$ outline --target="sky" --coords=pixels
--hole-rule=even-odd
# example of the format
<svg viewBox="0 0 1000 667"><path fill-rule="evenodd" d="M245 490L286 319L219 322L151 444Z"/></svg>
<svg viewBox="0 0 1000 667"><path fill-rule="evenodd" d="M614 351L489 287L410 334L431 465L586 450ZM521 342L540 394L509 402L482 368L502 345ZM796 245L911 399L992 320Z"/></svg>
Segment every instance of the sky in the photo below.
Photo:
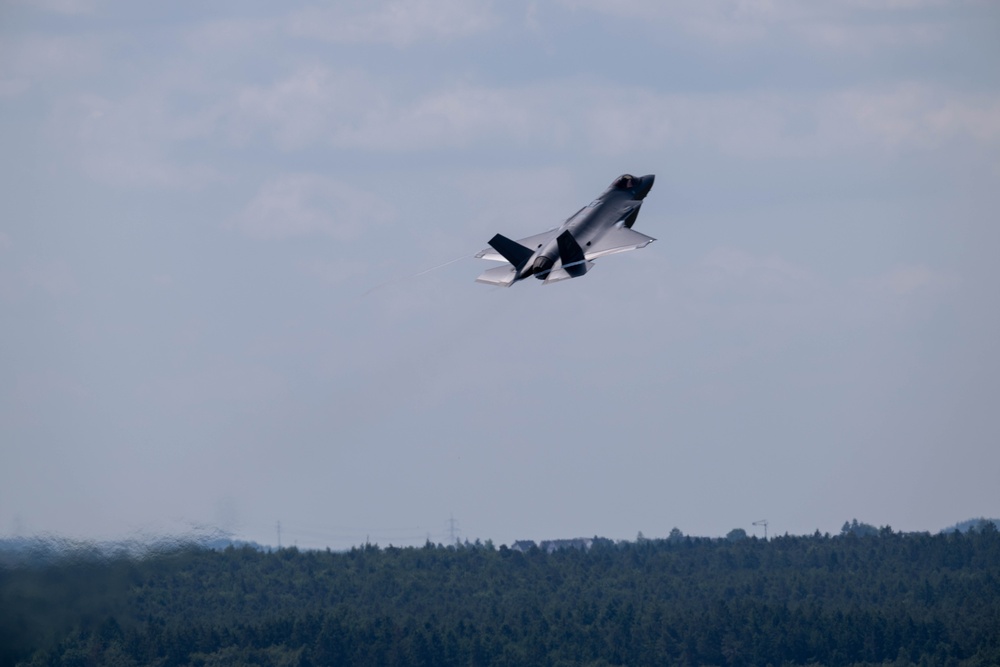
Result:
<svg viewBox="0 0 1000 667"><path fill-rule="evenodd" d="M675 526L688 535L720 536L768 519L770 534L836 533L851 518L900 531L936 531L973 516L1000 516L1000 218L1000 4L985 0L691 0L377 0L311 4L292 2L133 3L120 0L0 0L0 535L106 540L204 533L307 548L482 540L665 537ZM473 282L491 263L472 258L496 232L518 239L556 226L625 173L657 175L634 229L658 239L641 251L604 258L583 278L545 286L530 280L505 289Z"/></svg>

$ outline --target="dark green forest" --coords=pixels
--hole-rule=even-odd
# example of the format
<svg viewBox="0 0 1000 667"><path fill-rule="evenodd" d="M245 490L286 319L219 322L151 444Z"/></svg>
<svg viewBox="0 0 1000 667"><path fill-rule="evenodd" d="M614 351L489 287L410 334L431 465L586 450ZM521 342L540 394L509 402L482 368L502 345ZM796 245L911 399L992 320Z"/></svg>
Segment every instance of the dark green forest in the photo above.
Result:
<svg viewBox="0 0 1000 667"><path fill-rule="evenodd" d="M937 535L898 533L890 529L854 530L847 524L840 535L786 536L760 540L735 531L726 539L682 537L677 530L668 538L617 542L595 538L589 549L496 548L490 543L402 548L368 545L345 552L283 550L181 548L144 557L84 555L45 562L32 558L0 568L0 665L214 666L219 665L732 665L1000 665L1000 533L990 524L977 531Z"/></svg>

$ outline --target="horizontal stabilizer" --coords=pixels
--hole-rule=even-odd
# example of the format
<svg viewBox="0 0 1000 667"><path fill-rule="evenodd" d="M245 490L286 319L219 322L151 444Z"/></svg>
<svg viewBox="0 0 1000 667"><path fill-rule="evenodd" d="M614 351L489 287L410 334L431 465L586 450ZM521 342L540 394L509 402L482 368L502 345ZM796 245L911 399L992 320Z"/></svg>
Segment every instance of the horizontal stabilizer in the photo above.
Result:
<svg viewBox="0 0 1000 667"><path fill-rule="evenodd" d="M515 281L517 273L513 267L505 265L486 270L475 280L477 282L508 287Z"/></svg>
<svg viewBox="0 0 1000 667"><path fill-rule="evenodd" d="M595 263L588 261L584 261L578 264L575 264L565 268L559 268L551 270L545 278L542 284L547 284L581 276L591 269Z"/></svg>

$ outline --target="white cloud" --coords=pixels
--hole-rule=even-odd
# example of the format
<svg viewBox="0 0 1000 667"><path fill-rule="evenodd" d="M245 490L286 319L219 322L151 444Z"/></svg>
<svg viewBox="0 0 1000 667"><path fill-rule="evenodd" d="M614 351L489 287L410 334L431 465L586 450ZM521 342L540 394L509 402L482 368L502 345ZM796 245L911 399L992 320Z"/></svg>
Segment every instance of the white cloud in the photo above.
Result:
<svg viewBox="0 0 1000 667"><path fill-rule="evenodd" d="M953 138L970 138L985 142L1000 141L1000 95L962 95L925 86L905 85L886 92L852 91L832 95L827 106L831 117L843 123L845 133L851 131L887 145L916 148L934 146Z"/></svg>
<svg viewBox="0 0 1000 667"><path fill-rule="evenodd" d="M67 98L57 103L49 121L50 139L71 151L84 171L95 180L115 186L196 189L225 180L225 176L213 167L178 159L172 156L185 142L205 138L214 128L215 113L210 106L203 115L185 116L169 109L163 93L143 91L120 99L114 99L94 94L84 94Z"/></svg>
<svg viewBox="0 0 1000 667"><path fill-rule="evenodd" d="M469 36L490 29L496 22L490 2L482 0L391 0L383 3L339 3L335 6L324 8L310 8L296 12L289 18L288 29L292 35L345 43L385 43L404 48L417 42Z"/></svg>
<svg viewBox="0 0 1000 667"><path fill-rule="evenodd" d="M600 155L620 155L686 144L711 146L724 153L755 156L814 156L840 154L860 148L892 150L924 149L961 137L990 142L1000 139L1000 96L959 93L934 86L898 85L887 90L853 89L830 92L655 93L646 88L568 81L513 87L460 86L429 91L408 100L390 86L353 72L344 73L312 66L270 85L250 87L239 93L232 128L241 142L263 130L283 149L292 150L317 142L339 147L385 151L403 151L513 144L560 148L577 143Z"/></svg>
<svg viewBox="0 0 1000 667"><path fill-rule="evenodd" d="M540 89L519 89L464 86L428 92L414 99L407 99L393 90L391 82L379 82L359 72L333 70L323 67L306 67L270 85L247 87L239 93L233 112L232 135L237 142L247 141L262 129L270 135L277 146L292 151L317 141L338 147L388 151L465 147L492 141L550 140L559 135L564 121L553 114L559 109L546 108L558 101Z"/></svg>
<svg viewBox="0 0 1000 667"><path fill-rule="evenodd" d="M0 263L0 299L7 301L12 301L19 295L20 291L19 286L21 282L21 277L17 268L10 266L9 256L3 263ZM5 254L7 250L11 248L13 244L9 235L0 231L0 253Z"/></svg>
<svg viewBox="0 0 1000 667"><path fill-rule="evenodd" d="M288 394L288 383L284 373L255 364L238 365L222 358L202 366L174 369L157 375L140 378L133 390L145 404L174 406L190 410L199 406L211 406L215 409L228 405L274 405Z"/></svg>
<svg viewBox="0 0 1000 667"><path fill-rule="evenodd" d="M13 401L17 408L26 412L41 412L43 404L55 397L64 396L85 399L92 395L92 391L69 374L47 369L41 369L19 374L13 378Z"/></svg>
<svg viewBox="0 0 1000 667"><path fill-rule="evenodd" d="M197 51L211 51L226 56L249 49L259 48L260 40L283 37L300 38L344 44L387 44L400 48L409 47L419 43L467 37L493 29L499 23L489 0L384 0L380 2L343 1L331 6L311 7L296 10L285 16L262 18L235 17L206 21L186 31L185 40L189 47Z"/></svg>
<svg viewBox="0 0 1000 667"><path fill-rule="evenodd" d="M468 147L492 142L525 141L533 137L545 140L540 134L543 129L553 124L550 116L534 112L533 105L539 101L514 90L477 87L463 87L432 93L422 98L401 104L392 112L366 115L359 127L340 133L334 140L338 144L387 150L453 147Z"/></svg>
<svg viewBox="0 0 1000 667"><path fill-rule="evenodd" d="M396 215L391 206L381 200L375 195L333 178L316 174L294 174L280 177L265 184L240 213L230 222L231 226L255 238L276 239L322 234L338 239L355 238L367 225L381 225L391 220Z"/></svg>
<svg viewBox="0 0 1000 667"><path fill-rule="evenodd" d="M338 143L337 138L350 135L355 127L370 115L379 116L387 106L386 94L362 74L350 71L340 72L317 66L304 68L268 86L250 86L239 92L232 112L233 124L231 135L241 142L250 139L262 128L269 132L278 146L286 150L298 149L316 140Z"/></svg>
<svg viewBox="0 0 1000 667"><path fill-rule="evenodd" d="M290 150L318 141L340 147L387 151L466 147L485 143L535 140L547 143L566 134L558 98L543 89L490 88L465 86L428 92L414 99L406 99L392 92L392 86L353 72L334 72L326 68L313 67L301 70L269 86L248 88L239 94L235 126L241 138L249 137L262 128L268 131L279 148Z"/></svg>
<svg viewBox="0 0 1000 667"><path fill-rule="evenodd" d="M0 79L0 97L15 97L26 91L29 87L29 83L26 79L13 78L8 79Z"/></svg>
<svg viewBox="0 0 1000 667"><path fill-rule="evenodd" d="M72 16L93 13L99 4L97 0L14 0L19 4L27 5L33 8L52 13Z"/></svg>
<svg viewBox="0 0 1000 667"><path fill-rule="evenodd" d="M734 289L742 291L747 290L773 294L802 294L815 286L815 279L808 271L774 255L763 257L754 255L742 249L724 247L712 250L702 262L708 284L717 289L729 290Z"/></svg>
<svg viewBox="0 0 1000 667"><path fill-rule="evenodd" d="M184 41L189 48L196 52L210 51L224 56L243 53L244 49L258 48L262 39L273 37L279 32L280 22L272 19L259 19L238 17L212 20L197 24L184 32Z"/></svg>
<svg viewBox="0 0 1000 667"><path fill-rule="evenodd" d="M0 77L14 82L20 87L27 83L78 76L97 72L103 63L105 46L98 38L86 35L25 34L0 42Z"/></svg>
<svg viewBox="0 0 1000 667"><path fill-rule="evenodd" d="M336 260L310 260L301 262L298 267L303 273L317 279L321 282L330 285L340 285L355 277L363 274L369 265L364 262L346 259Z"/></svg>
<svg viewBox="0 0 1000 667"><path fill-rule="evenodd" d="M932 270L922 265L899 266L876 279L875 285L881 291L898 296L906 296L921 292L936 292L956 286L960 282L956 277L940 272Z"/></svg>
<svg viewBox="0 0 1000 667"><path fill-rule="evenodd" d="M943 26L927 22L919 22L899 24L864 24L860 25L834 21L804 23L795 27L794 32L805 44L824 47L831 50L858 53L867 53L883 47L928 44L945 38Z"/></svg>
<svg viewBox="0 0 1000 667"><path fill-rule="evenodd" d="M983 0L840 0L844 5L861 9L871 10L914 9L950 5L975 4Z"/></svg>
<svg viewBox="0 0 1000 667"><path fill-rule="evenodd" d="M756 157L817 157L855 152L924 150L957 140L992 144L1000 140L1000 95L958 92L938 86L907 84L880 89L856 88L830 92L784 92L666 93L597 81L561 80L506 87L462 84L410 91L358 71L308 65L266 84L205 86L183 67L174 68L134 92L117 97L84 93L58 99L50 119L51 141L74 150L79 163L93 179L118 186L191 189L226 180L223 173L194 157L266 140L287 153L315 146L386 152L519 147L577 150L603 156L627 155L687 146L708 147L725 154Z"/></svg>
<svg viewBox="0 0 1000 667"><path fill-rule="evenodd" d="M79 292L79 284L69 264L62 260L50 260L48 261L33 261L26 264L22 271L23 282L28 286L38 288L51 296L56 297L70 296Z"/></svg>
<svg viewBox="0 0 1000 667"><path fill-rule="evenodd" d="M917 150L938 146L950 140L971 138L984 143L1000 141L1000 95L969 95L927 86L902 85L886 91L861 89L830 93L733 93L694 95L650 95L637 91L612 95L603 103L594 104L590 112L590 139L596 150L613 154L681 143L710 144L724 153L761 157L772 155L804 157L843 154L858 150ZM617 100L632 100L629 105Z"/></svg>
<svg viewBox="0 0 1000 667"><path fill-rule="evenodd" d="M846 51L871 50L889 45L918 44L944 38L947 24L955 17L939 18L935 21L917 18L912 11L925 7L944 4L938 0L843 0L818 3L804 3L791 0L702 0L698 2L662 2L658 0L634 0L627 2L612 0L560 0L560 4L576 10L588 10L616 17L660 24L723 46L749 46L787 34L808 48L827 48ZM885 20L887 13L896 19L890 23ZM973 6L975 2L956 3Z"/></svg>

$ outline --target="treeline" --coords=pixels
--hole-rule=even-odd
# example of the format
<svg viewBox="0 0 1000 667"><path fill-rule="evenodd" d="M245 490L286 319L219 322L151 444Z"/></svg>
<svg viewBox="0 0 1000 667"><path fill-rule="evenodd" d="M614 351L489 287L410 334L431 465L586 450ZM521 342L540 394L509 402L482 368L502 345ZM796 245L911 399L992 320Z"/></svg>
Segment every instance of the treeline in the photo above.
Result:
<svg viewBox="0 0 1000 667"><path fill-rule="evenodd" d="M769 540L674 537L619 543L595 538L589 549L516 550L488 543L414 548L365 546L341 553L284 549L269 553L251 549L184 549L151 557L69 560L37 567L23 565L0 570L0 665L214 666L219 665L655 665L1000 665L1000 534L992 525L977 532L944 535L900 534L883 527L875 535L787 536Z"/></svg>

